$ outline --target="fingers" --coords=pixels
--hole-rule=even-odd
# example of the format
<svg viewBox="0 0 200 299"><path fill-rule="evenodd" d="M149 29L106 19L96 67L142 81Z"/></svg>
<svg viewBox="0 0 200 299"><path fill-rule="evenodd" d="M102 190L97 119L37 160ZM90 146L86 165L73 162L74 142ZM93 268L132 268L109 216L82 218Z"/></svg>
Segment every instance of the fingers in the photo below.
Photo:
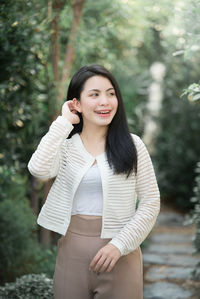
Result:
<svg viewBox="0 0 200 299"><path fill-rule="evenodd" d="M103 264L98 272L101 273L105 272L106 270L108 273L107 267L108 269L108 267L111 263L112 262L111 258L107 258ZM113 266L113 268L115 264L114 262Z"/></svg>
<svg viewBox="0 0 200 299"><path fill-rule="evenodd" d="M65 101L65 105L64 103L65 107L69 107L68 108L71 112L75 112L73 111L77 112L76 108L75 110L75 106L73 102L74 101L67 101L66 103Z"/></svg>
<svg viewBox="0 0 200 299"><path fill-rule="evenodd" d="M116 260L112 260L109 265L106 271L106 272L110 272L112 270L116 263Z"/></svg>
<svg viewBox="0 0 200 299"><path fill-rule="evenodd" d="M62 112L77 114L78 112L76 108L74 103L72 102L74 101L67 101L63 104L62 108Z"/></svg>
<svg viewBox="0 0 200 299"><path fill-rule="evenodd" d="M68 106L69 110L73 113L78 113L79 112L78 108L79 109L74 101L66 101L68 102Z"/></svg>
<svg viewBox="0 0 200 299"><path fill-rule="evenodd" d="M77 112L75 105L74 107L73 101L67 101L63 104L62 109L62 115L68 119L72 124L77 124L81 121L80 120L78 113L78 110Z"/></svg>
<svg viewBox="0 0 200 299"><path fill-rule="evenodd" d="M89 270L92 270L97 273L102 273L106 271L109 272L112 270L116 263L119 257L114 256L103 253L98 252L96 256L93 259L90 265Z"/></svg>
<svg viewBox="0 0 200 299"><path fill-rule="evenodd" d="M91 263L90 262L89 270L94 270L94 268L97 262L98 262L101 257L102 256L100 252L99 251L93 259Z"/></svg>
<svg viewBox="0 0 200 299"><path fill-rule="evenodd" d="M115 258L103 256L100 256L102 257L97 260L93 260L93 261L89 269L92 270L97 273L102 273L106 271L109 272L112 270L115 265L117 261L117 259Z"/></svg>
<svg viewBox="0 0 200 299"><path fill-rule="evenodd" d="M102 268L106 262L107 260L108 259L104 256L102 256L98 261L95 266L94 268L94 272L98 272L96 273L100 272L100 268L101 270Z"/></svg>
<svg viewBox="0 0 200 299"><path fill-rule="evenodd" d="M89 268L89 270L93 270L95 272L102 273L105 271L110 272L113 268L117 262L121 255L121 253L118 248L111 244L107 244L107 245L101 248L97 253L91 262Z"/></svg>

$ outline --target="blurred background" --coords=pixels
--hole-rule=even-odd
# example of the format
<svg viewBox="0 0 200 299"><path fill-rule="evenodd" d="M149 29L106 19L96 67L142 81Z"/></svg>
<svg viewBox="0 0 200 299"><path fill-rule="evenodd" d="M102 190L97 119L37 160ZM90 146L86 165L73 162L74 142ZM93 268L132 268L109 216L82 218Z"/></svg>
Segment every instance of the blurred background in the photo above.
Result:
<svg viewBox="0 0 200 299"><path fill-rule="evenodd" d="M58 235L39 227L35 221L52 182L41 182L30 175L26 166L41 138L48 130L50 124L60 113L60 108L65 99L68 85L71 77L81 66L92 63L102 64L112 72L118 81L124 100L130 131L140 136L148 147L154 166L161 194L162 207L169 206L189 216L197 228L195 242L196 249L200 252L200 164L200 137L199 133L200 113L200 65L200 5L198 0L148 0L129 1L125 0L96 1L90 0L46 0L1 1L0 8L1 21L0 30L0 64L2 68L0 75L0 218L0 285L13 281L24 274L44 274L51 279L54 271Z"/></svg>

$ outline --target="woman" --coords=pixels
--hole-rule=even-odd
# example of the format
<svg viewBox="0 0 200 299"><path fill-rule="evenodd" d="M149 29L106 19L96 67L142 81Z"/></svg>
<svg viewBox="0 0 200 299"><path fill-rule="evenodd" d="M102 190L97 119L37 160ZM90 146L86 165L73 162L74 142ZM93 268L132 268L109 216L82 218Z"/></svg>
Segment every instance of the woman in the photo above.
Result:
<svg viewBox="0 0 200 299"><path fill-rule="evenodd" d="M58 241L58 252L54 275L54 293L56 299L143 299L143 280L142 257L140 245L150 232L155 223L160 207L160 195L152 163L146 147L140 137L129 132L121 95L118 85L112 74L100 65L92 64L81 68L76 72L71 81L68 89L67 100L62 107L62 114L52 123L48 132L43 138L28 164L29 171L35 176L42 179L56 178L51 188L46 201L41 210L37 221L39 225L63 235ZM137 197L140 202L136 210L136 201Z"/></svg>

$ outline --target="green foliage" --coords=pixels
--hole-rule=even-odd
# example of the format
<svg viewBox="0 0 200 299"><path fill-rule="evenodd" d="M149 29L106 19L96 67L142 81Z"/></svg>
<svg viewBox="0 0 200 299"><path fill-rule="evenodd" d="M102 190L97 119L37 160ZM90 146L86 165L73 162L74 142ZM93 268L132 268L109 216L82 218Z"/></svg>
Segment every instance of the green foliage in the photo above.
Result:
<svg viewBox="0 0 200 299"><path fill-rule="evenodd" d="M54 270L57 250L56 246L43 248L37 241L36 226L36 218L26 200L20 200L11 199L7 200L0 201L0 239L4 241L0 243L0 268L4 270L0 272L0 282L11 281L22 274L31 273L45 273L52 278Z"/></svg>
<svg viewBox="0 0 200 299"><path fill-rule="evenodd" d="M199 69L198 65L199 55L194 55L191 60L185 60L183 55L171 55L183 49L184 41L184 29L179 26L185 20L179 17L183 17L181 5L178 1L175 5L176 10L172 13L168 23L163 29L160 34L160 43L162 46L162 51L164 55L161 56L166 67L166 73L163 84L163 100L161 112L157 119L159 131L155 144L155 152L154 159L157 170L157 176L162 198L172 200L179 207L183 209L191 208L195 205L189 201L193 191L196 163L199 159L199 125L200 107L197 107L193 102L189 102L184 98L180 99L181 94L186 85L199 81ZM187 0L183 5L185 9L190 5Z"/></svg>
<svg viewBox="0 0 200 299"><path fill-rule="evenodd" d="M195 204L194 210L192 214L192 217L193 221L196 225L196 234L194 242L197 252L199 252L200 254L200 162L198 162L197 165L195 173L196 173L195 181L195 185L193 191L194 191L194 195L191 199L191 202Z"/></svg>
<svg viewBox="0 0 200 299"><path fill-rule="evenodd" d="M195 185L193 191L194 191L194 195L195 196L191 197L191 201L194 205L194 210L192 210L188 216L188 222L195 224L196 228L196 232L195 236L194 243L196 250L197 253L200 253L200 162L198 162L195 171L196 175L195 180ZM194 279L196 280L200 280L200 261L194 268L192 274Z"/></svg>
<svg viewBox="0 0 200 299"><path fill-rule="evenodd" d="M4 287L0 287L0 298L24 299L53 299L53 283L52 279L50 279L44 274L37 275L35 274L31 274L29 275L25 275L19 278L17 278L16 282L10 283L6 283Z"/></svg>
<svg viewBox="0 0 200 299"><path fill-rule="evenodd" d="M184 45L184 58L187 59L192 60L197 52L200 53L200 45L199 47L200 39L200 23L199 19L200 11L200 4L199 0L190 0L188 4L183 11L182 21L182 25L185 30L184 35L185 41L186 41Z"/></svg>
<svg viewBox="0 0 200 299"><path fill-rule="evenodd" d="M52 278L54 273L56 260L57 250L57 246L53 245L43 246L39 245L35 250L35 257L34 255L35 260L35 264L37 265L35 268L34 273L45 273L48 277Z"/></svg>
<svg viewBox="0 0 200 299"><path fill-rule="evenodd" d="M196 164L199 159L199 121L200 107L197 107L194 103L190 103L186 100L181 100L177 100L175 105L173 100L166 101L163 105L159 121L161 133L157 138L156 142L154 158L156 161L158 182L163 199L164 198L172 199L180 208L192 208L193 204L189 200L192 195L193 190Z"/></svg>
<svg viewBox="0 0 200 299"><path fill-rule="evenodd" d="M0 157L0 163L9 166L13 166L17 162L21 169L26 167L26 161L37 141L37 136L41 134L48 126L48 117L47 98L49 85L48 80L48 72L46 65L48 58L44 59L48 45L42 48L42 43L49 38L44 33L44 27L45 19L43 18L45 10L44 1L38 2L33 4L29 1L21 1L11 1L3 3L0 7L2 20L0 31L0 40L1 48L0 63L4 71L0 76L0 142L5 146L1 148Z"/></svg>
<svg viewBox="0 0 200 299"><path fill-rule="evenodd" d="M184 20L183 26L185 29L185 33L184 38L185 36L186 41L184 49L184 58L194 61L196 60L196 57L199 57L200 49L199 45L200 39L199 19L200 11L200 4L198 0L193 0L189 2L189 6L185 9L184 14L183 20ZM194 210L190 214L190 219L196 226L196 233L194 243L197 252L200 252L200 162L198 162L195 170L196 174L195 179L194 195L191 199L191 201L194 205ZM188 100L200 104L200 83L191 83L188 87L184 89L182 96L187 95ZM195 268L193 272L193 276L195 280L200 280L200 263L198 263Z"/></svg>
<svg viewBox="0 0 200 299"><path fill-rule="evenodd" d="M200 84L194 83L190 85L189 85L187 89L184 89L184 91L182 95L183 97L183 95L187 95L189 100L191 101L198 102L200 101Z"/></svg>
<svg viewBox="0 0 200 299"><path fill-rule="evenodd" d="M0 239L4 241L0 243L0 268L4 270L0 272L0 280L3 281L6 279L11 280L18 275L29 273L33 270L34 266L34 252L37 246L37 241L35 232L36 228L36 221L35 217L33 213L28 205L27 201L23 200L14 200L3 200L0 204Z"/></svg>
<svg viewBox="0 0 200 299"><path fill-rule="evenodd" d="M1 50L0 59L0 63L4 70L0 76L0 142L2 146L0 152L0 174L1 178L0 191L0 231L0 237L3 241L0 245L0 268L4 270L0 272L0 282L10 281L23 274L33 272L37 273L42 272L52 276L55 263L56 252L55 247L44 248L40 246L37 239L36 227L36 218L29 206L27 198L29 194L28 181L29 175L27 169L27 163L37 144L42 135L46 132L48 127L50 118L55 110L54 100L55 92L51 68L49 63L50 57L50 37L49 22L46 5L46 1L36 1L33 3L27 0L22 0L16 1L12 0L2 2L0 8L1 17L0 38Z"/></svg>
<svg viewBox="0 0 200 299"><path fill-rule="evenodd" d="M25 174L23 176L19 174L17 162L16 165L11 167L9 167L6 165L0 166L0 174L1 178L0 191L1 197L0 201L7 199L22 200L20 199L25 198L26 192L25 186L27 185L27 178Z"/></svg>

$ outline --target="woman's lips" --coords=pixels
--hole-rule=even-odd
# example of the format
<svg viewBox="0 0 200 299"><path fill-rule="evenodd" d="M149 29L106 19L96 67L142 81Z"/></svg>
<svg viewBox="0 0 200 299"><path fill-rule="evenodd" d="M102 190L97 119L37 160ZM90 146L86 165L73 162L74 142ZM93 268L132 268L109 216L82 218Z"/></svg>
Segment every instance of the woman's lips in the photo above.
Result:
<svg viewBox="0 0 200 299"><path fill-rule="evenodd" d="M106 114L103 110L101 114L101 112L96 112L98 115L99 116L102 118L106 118L110 117L111 111L106 112ZM103 114L103 112L104 112L104 113Z"/></svg>

